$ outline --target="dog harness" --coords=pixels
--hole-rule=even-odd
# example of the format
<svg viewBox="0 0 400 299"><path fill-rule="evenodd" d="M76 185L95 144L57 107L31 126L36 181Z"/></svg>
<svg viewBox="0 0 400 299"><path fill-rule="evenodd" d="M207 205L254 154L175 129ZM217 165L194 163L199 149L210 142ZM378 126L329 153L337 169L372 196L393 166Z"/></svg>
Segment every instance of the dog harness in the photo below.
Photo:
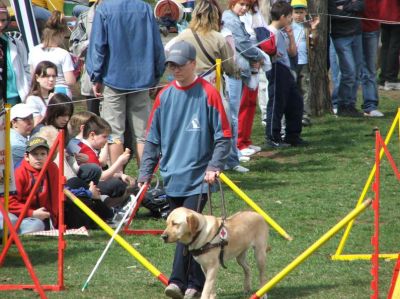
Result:
<svg viewBox="0 0 400 299"><path fill-rule="evenodd" d="M228 243L227 239L228 235L225 227L224 226L224 222L223 220L220 226L217 231L217 232L211 240L199 248L190 250L188 251L195 257L203 254L209 251L214 248L220 247L221 249L219 256L219 260L222 267L226 269L226 267L223 260L224 254L224 248ZM214 239L219 239L217 242L213 243Z"/></svg>

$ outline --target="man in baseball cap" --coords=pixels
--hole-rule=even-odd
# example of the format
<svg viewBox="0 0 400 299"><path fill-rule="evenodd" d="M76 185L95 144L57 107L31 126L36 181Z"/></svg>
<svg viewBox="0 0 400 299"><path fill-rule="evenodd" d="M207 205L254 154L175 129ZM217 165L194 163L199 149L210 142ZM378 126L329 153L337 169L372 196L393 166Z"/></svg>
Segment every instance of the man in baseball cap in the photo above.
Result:
<svg viewBox="0 0 400 299"><path fill-rule="evenodd" d="M194 61L196 58L196 51L195 47L191 44L185 41L179 41L172 45L168 53L167 52L166 62L165 62L167 66L169 63L173 63L179 65L184 65L188 62L190 61Z"/></svg>
<svg viewBox="0 0 400 299"><path fill-rule="evenodd" d="M11 124L10 137L13 163L14 167L18 166L23 158L26 148L26 143L31 132L34 126L33 115L31 110L27 104L22 103L14 105L11 109L10 114Z"/></svg>
<svg viewBox="0 0 400 299"><path fill-rule="evenodd" d="M203 78L196 76L196 51L193 45L185 41L180 41L171 46L166 59L167 67L175 79L162 90L156 97L150 122L138 179L139 185L150 181L156 165L159 164L171 210L181 206L196 210L199 203L201 213L207 198L203 192L209 185L203 187L203 182L212 184L224 166L231 147L231 128L218 90ZM168 285L165 290L165 295L172 298L200 298L205 279L204 274L199 264L191 256L184 253L185 249L183 243L178 243L176 249L171 276Z"/></svg>

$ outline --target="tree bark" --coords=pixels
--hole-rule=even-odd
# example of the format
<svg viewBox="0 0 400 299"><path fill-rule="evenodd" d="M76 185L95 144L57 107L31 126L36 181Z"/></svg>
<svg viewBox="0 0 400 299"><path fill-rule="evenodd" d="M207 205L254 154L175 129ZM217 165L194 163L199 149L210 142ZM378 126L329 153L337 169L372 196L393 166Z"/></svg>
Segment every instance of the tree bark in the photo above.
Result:
<svg viewBox="0 0 400 299"><path fill-rule="evenodd" d="M317 42L313 49L310 50L309 57L310 81L310 100L312 116L321 116L332 111L331 98L331 94L329 85L328 68L328 61L329 57L328 52L328 18L327 14L328 10L328 5L326 0L315 0L311 1L308 1L308 11L311 16L320 16L320 23L317 30L318 36Z"/></svg>

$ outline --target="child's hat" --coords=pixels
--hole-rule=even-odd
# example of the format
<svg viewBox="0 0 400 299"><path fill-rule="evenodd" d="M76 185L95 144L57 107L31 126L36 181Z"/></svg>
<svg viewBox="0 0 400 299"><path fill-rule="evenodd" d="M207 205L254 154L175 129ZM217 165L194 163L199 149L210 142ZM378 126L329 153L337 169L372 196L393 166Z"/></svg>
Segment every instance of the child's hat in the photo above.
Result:
<svg viewBox="0 0 400 299"><path fill-rule="evenodd" d="M307 0L292 0L291 2L291 6L296 9L297 8L307 8Z"/></svg>
<svg viewBox="0 0 400 299"><path fill-rule="evenodd" d="M49 150L49 146L46 140L47 139L45 139L41 137L34 137L32 138L26 142L27 147L26 148L26 152L29 153L37 148L42 147L47 148L45 149Z"/></svg>

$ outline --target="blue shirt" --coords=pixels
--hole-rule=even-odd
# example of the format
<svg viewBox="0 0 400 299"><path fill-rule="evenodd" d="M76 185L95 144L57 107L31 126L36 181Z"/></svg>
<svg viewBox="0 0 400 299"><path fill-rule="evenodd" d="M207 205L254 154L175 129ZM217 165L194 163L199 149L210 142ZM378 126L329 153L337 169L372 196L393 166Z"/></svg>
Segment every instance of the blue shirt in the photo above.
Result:
<svg viewBox="0 0 400 299"><path fill-rule="evenodd" d="M308 53L307 49L306 32L304 25L305 24L293 22L292 25L293 32L296 45L297 49L298 59L298 63L299 65L303 65L308 63L308 57L307 53Z"/></svg>
<svg viewBox="0 0 400 299"><path fill-rule="evenodd" d="M274 27L270 25L269 24L268 29L276 36L276 40L277 54L280 54L275 56L275 62L282 63L280 64L287 66L290 70L290 61L288 53L289 41L290 43L287 33L282 30L279 30Z"/></svg>
<svg viewBox="0 0 400 299"><path fill-rule="evenodd" d="M27 138L23 136L15 130L11 128L10 133L10 138L11 144L12 156L14 167L14 169L19 165L24 157L24 155L26 150L26 146Z"/></svg>
<svg viewBox="0 0 400 299"><path fill-rule="evenodd" d="M213 156L217 142L231 137L230 125L226 116L220 95L213 86L202 78L198 79L187 87L179 87L174 81L161 91L156 99L149 122L150 126L148 132L147 141L160 146L161 152L161 157L159 168L164 181L167 195L173 197L189 196L199 194L206 170ZM224 161L216 161L217 165L212 165L216 168L222 169ZM208 189L203 188L203 193ZM229 147L225 150L229 153Z"/></svg>
<svg viewBox="0 0 400 299"><path fill-rule="evenodd" d="M110 1L104 1L97 7L93 23L88 51L86 59L86 67L89 75L92 82L100 82L110 87L122 90L132 90L151 87L157 84L164 71L165 56L158 25L154 17L152 7L148 4L139 0L114 0Z"/></svg>

